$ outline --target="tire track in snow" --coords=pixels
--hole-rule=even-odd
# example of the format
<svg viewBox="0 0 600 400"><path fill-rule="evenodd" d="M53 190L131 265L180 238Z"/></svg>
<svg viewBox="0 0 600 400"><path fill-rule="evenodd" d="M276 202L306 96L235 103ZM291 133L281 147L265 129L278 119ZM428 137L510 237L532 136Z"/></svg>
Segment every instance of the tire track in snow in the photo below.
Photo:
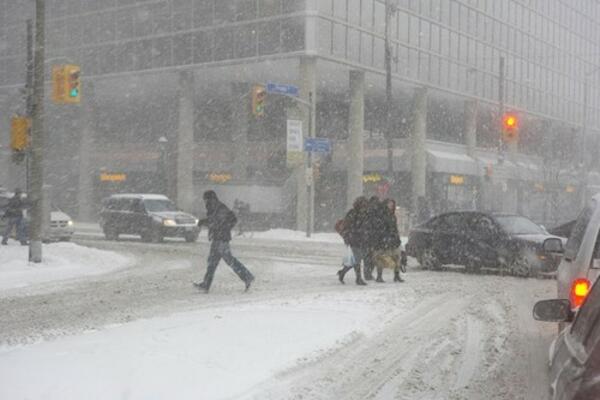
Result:
<svg viewBox="0 0 600 400"><path fill-rule="evenodd" d="M456 381L453 388L456 389L467 387L477 368L481 362L483 352L484 324L478 319L471 315L468 315L466 323L467 327L465 345L465 350L460 364L460 368L457 374Z"/></svg>

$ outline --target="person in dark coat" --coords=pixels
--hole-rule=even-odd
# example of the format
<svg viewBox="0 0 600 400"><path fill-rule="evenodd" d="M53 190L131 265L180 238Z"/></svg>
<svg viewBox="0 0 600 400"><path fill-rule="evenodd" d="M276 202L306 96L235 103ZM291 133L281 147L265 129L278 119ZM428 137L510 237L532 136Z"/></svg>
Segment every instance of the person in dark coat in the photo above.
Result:
<svg viewBox="0 0 600 400"><path fill-rule="evenodd" d="M203 219L198 222L198 226L202 227L205 224L208 228L208 237L211 245L207 263L207 270L203 282L194 284L197 288L208 292L212 283L216 269L221 258L227 263L244 283L246 292L255 278L247 268L237 259L232 254L230 248L231 232L237 221L235 214L224 204L220 202L215 192L211 190L204 192L203 197L207 212L207 218Z"/></svg>
<svg viewBox="0 0 600 400"><path fill-rule="evenodd" d="M350 246L353 256L353 265L344 265L342 269L337 272L338 278L341 283L344 283L345 274L352 268L355 272L357 285L366 285L361 274L361 263L364 259L366 255L366 245L367 247L366 234L367 212L368 202L366 198L361 196L354 201L352 209L349 210L341 223L336 225L346 245Z"/></svg>
<svg viewBox="0 0 600 400"><path fill-rule="evenodd" d="M397 223L397 219L395 214L396 204L393 199L387 199L383 201L383 208L384 216L381 227L381 239L379 245L376 246L374 260L377 267L377 282L383 282L382 274L383 266L394 269L394 282L404 282L400 275L400 264L402 261L400 251L401 241L398 230Z"/></svg>
<svg viewBox="0 0 600 400"><path fill-rule="evenodd" d="M372 196L368 201L366 228L367 253L365 259L365 265L364 272L365 280L373 280L373 271L375 268L375 253L382 248L382 227L384 226L386 218L386 212L384 208L384 205L377 196Z"/></svg>
<svg viewBox="0 0 600 400"><path fill-rule="evenodd" d="M17 240L23 245L27 245L25 230L25 226L23 214L23 211L26 206L22 196L22 190L17 188L13 196L9 201L6 207L6 210L3 217L8 220L3 236L2 245L7 245L8 238L13 229L16 228Z"/></svg>

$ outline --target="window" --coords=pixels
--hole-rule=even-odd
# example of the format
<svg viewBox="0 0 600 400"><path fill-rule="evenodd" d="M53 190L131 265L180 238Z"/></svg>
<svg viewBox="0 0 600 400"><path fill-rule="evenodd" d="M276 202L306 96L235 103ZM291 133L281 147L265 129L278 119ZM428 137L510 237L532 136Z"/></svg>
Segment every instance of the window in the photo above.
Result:
<svg viewBox="0 0 600 400"><path fill-rule="evenodd" d="M583 239L587 228L594 212L596 208L596 204L594 200L591 205L585 208L579 216L575 225L567 242L565 248L565 258L575 260L579 251Z"/></svg>

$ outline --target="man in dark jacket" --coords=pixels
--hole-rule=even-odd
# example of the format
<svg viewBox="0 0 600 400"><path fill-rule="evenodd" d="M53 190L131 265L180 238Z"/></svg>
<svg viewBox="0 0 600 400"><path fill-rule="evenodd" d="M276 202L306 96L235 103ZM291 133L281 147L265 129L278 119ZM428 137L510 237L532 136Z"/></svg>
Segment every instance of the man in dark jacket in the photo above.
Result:
<svg viewBox="0 0 600 400"><path fill-rule="evenodd" d="M244 283L246 291L249 289L254 277L248 269L238 260L232 255L229 243L231 239L231 232L237 221L235 214L219 201L215 192L211 190L204 192L203 197L207 212L207 218L199 221L198 226L208 225L208 235L211 245L207 263L207 270L203 282L193 284L198 288L208 292L212 283L215 271L221 258L227 263Z"/></svg>
<svg viewBox="0 0 600 400"><path fill-rule="evenodd" d="M25 207L25 203L22 197L22 192L20 189L16 189L13 197L9 201L6 207L6 210L3 217L8 220L3 236L2 245L7 245L8 238L13 229L16 228L17 238L20 241L21 245L27 245L27 241L25 235L25 228L23 216L23 210Z"/></svg>

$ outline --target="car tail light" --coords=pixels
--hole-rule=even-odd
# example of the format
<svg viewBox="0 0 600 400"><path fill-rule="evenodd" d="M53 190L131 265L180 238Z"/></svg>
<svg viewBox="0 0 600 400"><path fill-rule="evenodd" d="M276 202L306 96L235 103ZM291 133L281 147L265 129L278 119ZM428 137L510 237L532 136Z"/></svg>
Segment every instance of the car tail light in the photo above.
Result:
<svg viewBox="0 0 600 400"><path fill-rule="evenodd" d="M570 300L573 308L577 308L581 306L590 290L591 284L589 280L585 278L579 278L574 281L571 288L570 296Z"/></svg>

